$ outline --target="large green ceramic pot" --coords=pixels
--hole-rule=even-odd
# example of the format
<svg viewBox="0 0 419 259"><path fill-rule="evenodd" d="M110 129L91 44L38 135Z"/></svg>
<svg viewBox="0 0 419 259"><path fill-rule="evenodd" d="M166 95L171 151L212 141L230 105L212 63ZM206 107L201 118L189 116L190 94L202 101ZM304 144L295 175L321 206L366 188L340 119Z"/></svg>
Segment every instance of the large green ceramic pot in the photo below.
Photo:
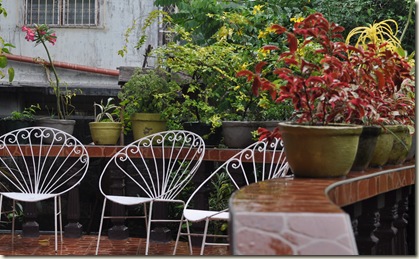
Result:
<svg viewBox="0 0 419 259"><path fill-rule="evenodd" d="M356 125L336 124L325 126L314 126L291 123L292 122L280 122L278 126L283 139L286 158L292 171L296 177L310 177L314 178L337 177L341 177L347 175L351 168L357 152L359 137L362 131L362 126Z"/></svg>
<svg viewBox="0 0 419 259"><path fill-rule="evenodd" d="M391 132L393 137L393 146L388 159L387 164L393 165L397 165L401 164L405 161L408 154L411 146L412 144L412 136L409 131L408 127L404 125L390 125L392 126L388 126L388 128Z"/></svg>
<svg viewBox="0 0 419 259"><path fill-rule="evenodd" d="M117 144L121 134L123 128L121 122L91 122L89 123L89 127L91 134L91 135L93 142L97 145L115 145Z"/></svg>
<svg viewBox="0 0 419 259"><path fill-rule="evenodd" d="M368 126L364 125L359 140L358 148L356 156L354 162L352 166L351 171L363 171L367 169L373 156L379 134L380 136L381 128L380 126Z"/></svg>
<svg viewBox="0 0 419 259"><path fill-rule="evenodd" d="M134 140L136 140L148 135L164 131L167 129L166 125L166 121L161 119L161 114L159 113L134 113L131 117L132 128Z"/></svg>
<svg viewBox="0 0 419 259"><path fill-rule="evenodd" d="M386 128L381 128L381 132L379 136L378 137L376 146L373 153L373 156L370 162L370 167L381 167L386 164L389 158L393 145L393 137L390 132L391 131L384 129Z"/></svg>

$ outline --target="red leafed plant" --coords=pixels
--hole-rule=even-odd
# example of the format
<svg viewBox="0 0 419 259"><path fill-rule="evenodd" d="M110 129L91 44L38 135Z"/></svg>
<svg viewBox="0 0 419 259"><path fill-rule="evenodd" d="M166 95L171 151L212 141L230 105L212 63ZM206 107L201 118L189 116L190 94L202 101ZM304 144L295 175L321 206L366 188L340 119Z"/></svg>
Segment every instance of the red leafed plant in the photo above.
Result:
<svg viewBox="0 0 419 259"><path fill-rule="evenodd" d="M315 13L307 17L301 22L296 22L292 33L280 25L274 25L270 28L278 34L285 34L289 49L281 53L280 48L274 45L266 45L263 49L279 56L274 60L274 66L267 66L269 62L263 61L256 65L255 72L244 70L238 72L236 76L246 76L248 81L253 81L253 94L257 95L259 89L269 91L273 99L277 102L288 100L292 101L294 108L293 120L297 123L303 123L311 125L326 125L330 123L369 124L378 124L396 120L395 107L405 108L406 102L394 97L401 93L396 86L409 76L410 66L396 53L388 51L381 51L378 47L371 45L365 50L343 43L341 32L345 29L333 23L329 23L321 13ZM260 129L259 134L261 138L271 136L268 130ZM280 78L271 80L272 74ZM278 130L271 133L278 135ZM403 116L399 113L400 121Z"/></svg>
<svg viewBox="0 0 419 259"><path fill-rule="evenodd" d="M410 125L414 124L413 119L415 115L415 87L411 73L412 69L406 58L387 48L382 48L385 43L378 46L375 44L368 44L365 50L361 48L356 52L351 53L349 57L351 64L354 68L356 75L353 80L353 84L357 86L356 93L363 99L368 101L367 112L367 116L359 118L351 118L348 122L359 124L399 124Z"/></svg>

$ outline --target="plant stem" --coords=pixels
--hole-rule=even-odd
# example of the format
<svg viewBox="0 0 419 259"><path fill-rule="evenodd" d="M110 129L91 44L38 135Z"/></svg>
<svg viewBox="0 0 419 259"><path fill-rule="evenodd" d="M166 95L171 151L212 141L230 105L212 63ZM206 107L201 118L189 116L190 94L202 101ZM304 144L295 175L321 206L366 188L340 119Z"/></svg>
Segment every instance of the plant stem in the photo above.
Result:
<svg viewBox="0 0 419 259"><path fill-rule="evenodd" d="M402 42L402 40L406 32L409 25L412 13L413 8L415 1L411 0L411 2L408 15L406 24L403 31L401 36L400 37L400 42Z"/></svg>
<svg viewBox="0 0 419 259"><path fill-rule="evenodd" d="M45 49L49 60L49 64L52 69L53 72L56 80L56 83L54 87L51 81L50 83L54 90L54 92L56 96L56 106L57 112L59 119L65 119L65 117L63 113L62 113L60 101L61 97L60 87L59 84L60 82L54 65L47 47L44 41L41 38L41 42Z"/></svg>

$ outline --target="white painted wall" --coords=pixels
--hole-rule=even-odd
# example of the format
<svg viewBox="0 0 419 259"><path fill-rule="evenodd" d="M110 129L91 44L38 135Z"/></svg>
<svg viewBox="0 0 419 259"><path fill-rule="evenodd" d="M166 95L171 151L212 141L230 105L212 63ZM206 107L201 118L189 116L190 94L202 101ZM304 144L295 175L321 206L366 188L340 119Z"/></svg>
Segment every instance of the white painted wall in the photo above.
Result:
<svg viewBox="0 0 419 259"><path fill-rule="evenodd" d="M47 45L54 61L59 61L94 67L109 69L116 69L120 66L141 66L143 62L143 56L145 52L145 47L138 50L133 48L136 41L141 35L140 29L143 24L142 20L154 9L153 0L100 0L101 4L101 16L102 22L100 27L96 28L52 28L56 31L57 37L57 41L55 46ZM39 57L47 59L45 51L41 45L34 47L34 43L25 41L25 33L20 30L23 25L24 9L25 0L3 0L3 6L7 11L9 15L5 18L0 16L0 34L6 41L13 44L17 47L12 50L12 54L33 57ZM124 34L126 29L132 24L133 20L139 18L137 28L129 39L131 44L129 45L128 54L123 58L117 54L118 50L122 48L124 44ZM154 47L157 46L158 38L158 26L156 22L153 26L148 29L148 40L145 46L150 44ZM152 59L148 63L152 65Z"/></svg>
<svg viewBox="0 0 419 259"><path fill-rule="evenodd" d="M142 66L146 46L151 45L155 48L158 44L158 24L156 23L147 30L148 40L141 49L137 50L133 47L142 33L140 29L143 25L143 20L153 10L157 8L153 6L154 0L99 0L101 5L101 26L93 28L53 28L57 36L57 41L55 45L47 44L49 50L54 61L98 68L115 70L122 66ZM9 60L9 65L15 69L15 78L10 84L7 77L0 79L0 117L7 115L14 110L22 110L29 103L41 102L43 100L34 100L32 96L26 92L28 87L40 87L48 90L49 84L46 70L39 64L34 64ZM0 35L5 41L14 44L15 48L11 49L12 54L26 57L47 59L46 53L42 45L35 46L33 42L25 41L25 33L21 30L24 20L24 8L25 0L3 0L2 4L8 13L7 17L0 16ZM107 75L61 68L57 68L61 83L77 89L82 89L83 93L78 95L88 95L89 89L99 89L104 98L113 93L120 90L118 83L118 76ZM124 34L127 28L131 26L134 19L138 19L137 26L129 39L130 43L127 54L123 57L117 54L124 44ZM152 67L153 61L149 60L148 64ZM74 102L78 101L76 96ZM93 107L93 99L92 105L87 107Z"/></svg>

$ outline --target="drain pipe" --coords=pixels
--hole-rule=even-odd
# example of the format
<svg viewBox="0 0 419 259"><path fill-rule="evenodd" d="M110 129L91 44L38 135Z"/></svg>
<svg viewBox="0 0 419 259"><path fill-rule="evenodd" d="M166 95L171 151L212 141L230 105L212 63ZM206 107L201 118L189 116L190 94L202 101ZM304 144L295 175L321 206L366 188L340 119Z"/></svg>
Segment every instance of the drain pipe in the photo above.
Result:
<svg viewBox="0 0 419 259"><path fill-rule="evenodd" d="M112 76L119 76L119 70L107 69L93 67L75 64L68 63L64 62L54 61L53 63L55 67L57 67L74 70L94 73L107 75ZM8 54L4 53L4 54L8 60L12 60L14 61L30 63L39 64L50 65L50 63L44 60L25 56L16 55Z"/></svg>

